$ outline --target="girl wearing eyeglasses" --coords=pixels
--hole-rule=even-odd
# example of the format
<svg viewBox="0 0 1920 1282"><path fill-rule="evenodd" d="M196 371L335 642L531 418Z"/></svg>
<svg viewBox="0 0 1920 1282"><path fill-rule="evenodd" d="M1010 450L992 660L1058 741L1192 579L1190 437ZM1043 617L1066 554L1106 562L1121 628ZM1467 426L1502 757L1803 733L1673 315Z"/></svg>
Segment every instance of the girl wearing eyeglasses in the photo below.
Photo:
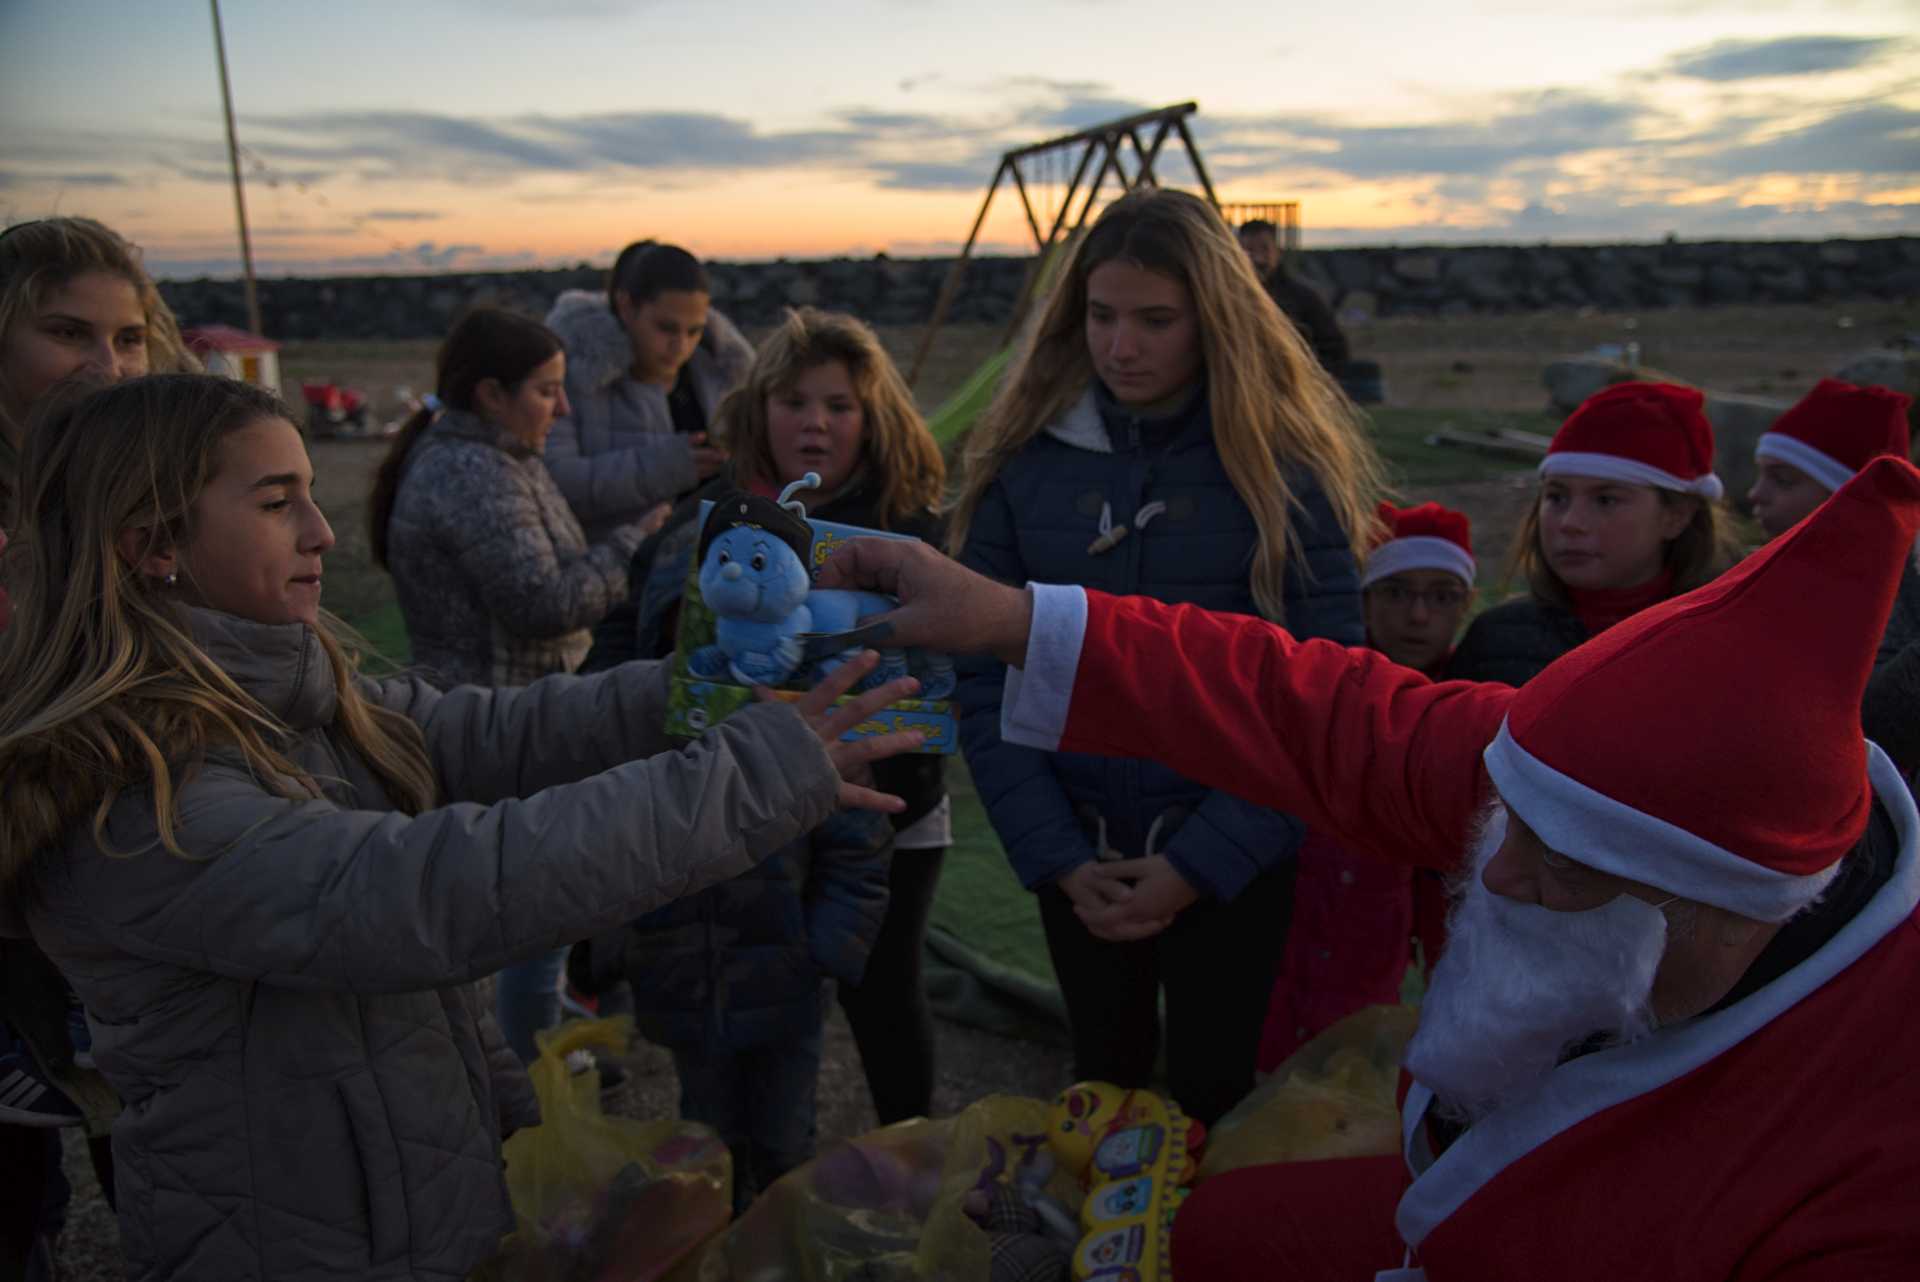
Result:
<svg viewBox="0 0 1920 1282"><path fill-rule="evenodd" d="M1272 990L1260 1049L1259 1070L1269 1073L1308 1040L1354 1012L1369 1006L1397 1004L1416 938L1429 965L1444 941L1446 894L1439 875L1349 851L1317 832L1309 832L1301 844L1286 954ZM1384 501L1378 506L1378 540L1363 566L1361 578L1369 644L1396 663L1436 677L1444 668L1473 594L1476 571L1468 516L1433 502L1403 509Z"/></svg>

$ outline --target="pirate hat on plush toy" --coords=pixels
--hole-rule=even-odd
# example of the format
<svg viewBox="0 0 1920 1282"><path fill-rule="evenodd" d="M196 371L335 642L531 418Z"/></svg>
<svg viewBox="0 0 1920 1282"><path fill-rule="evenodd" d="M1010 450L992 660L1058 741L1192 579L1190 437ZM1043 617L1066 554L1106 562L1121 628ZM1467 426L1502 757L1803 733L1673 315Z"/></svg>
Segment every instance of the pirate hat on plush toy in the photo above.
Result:
<svg viewBox="0 0 1920 1282"><path fill-rule="evenodd" d="M1566 420L1555 435L1538 470L1542 478L1559 475L1606 479L1697 495L1710 501L1721 497L1723 486L1713 471L1714 439L1711 425L1704 412L1704 395L1695 389L1665 383L1629 382L1609 386L1586 399Z"/></svg>
<svg viewBox="0 0 1920 1282"><path fill-rule="evenodd" d="M809 564L813 533L811 526L803 516L769 497L735 490L718 497L702 529L696 555L703 562L714 539L727 531L744 526L763 530L789 545L804 567Z"/></svg>
<svg viewBox="0 0 1920 1282"><path fill-rule="evenodd" d="M1829 378L1821 380L1806 396L1780 416L1756 444L1756 458L1788 464L1805 473L1825 489L1836 490L1875 457L1882 455L1908 456L1909 432L1906 414L1913 398L1883 387L1855 385Z"/></svg>
<svg viewBox="0 0 1920 1282"><path fill-rule="evenodd" d="M1383 500L1377 507L1378 537L1364 565L1360 582L1363 589L1384 578L1407 571L1431 569L1452 573L1470 587L1475 582L1476 564L1472 553L1469 517L1433 501L1403 509Z"/></svg>
<svg viewBox="0 0 1920 1282"><path fill-rule="evenodd" d="M1713 582L1641 612L1560 658L1517 691L1484 761L1502 799L1549 847L1573 860L1754 919L1780 922L1813 901L1866 828L1872 801L1870 762L1889 786L1900 787L1892 764L1862 737L1859 709L1878 645L1920 522L1920 470L1901 458L1874 460L1805 521Z"/></svg>

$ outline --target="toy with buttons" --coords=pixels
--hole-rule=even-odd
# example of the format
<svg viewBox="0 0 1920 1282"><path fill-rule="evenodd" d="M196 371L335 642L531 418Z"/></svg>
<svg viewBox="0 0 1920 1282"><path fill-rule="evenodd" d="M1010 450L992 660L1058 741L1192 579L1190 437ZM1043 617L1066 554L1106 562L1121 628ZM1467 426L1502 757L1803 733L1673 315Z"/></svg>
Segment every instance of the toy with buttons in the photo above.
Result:
<svg viewBox="0 0 1920 1282"><path fill-rule="evenodd" d="M1206 1128L1184 1116L1177 1106L1149 1091L1128 1089L1101 1082L1085 1082L1069 1087L1057 1097L1049 1112L1049 1145L1065 1168L1078 1174L1087 1191L1079 1222L1083 1234L1073 1254L1072 1273L1077 1282L1172 1282L1169 1256L1173 1216L1198 1165Z"/></svg>

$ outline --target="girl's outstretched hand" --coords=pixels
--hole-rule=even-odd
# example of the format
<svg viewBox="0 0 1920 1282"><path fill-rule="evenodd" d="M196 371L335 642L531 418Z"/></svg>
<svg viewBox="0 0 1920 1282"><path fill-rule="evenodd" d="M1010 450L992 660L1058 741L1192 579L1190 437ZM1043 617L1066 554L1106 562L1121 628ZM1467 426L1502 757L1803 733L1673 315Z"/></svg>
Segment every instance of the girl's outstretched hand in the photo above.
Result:
<svg viewBox="0 0 1920 1282"><path fill-rule="evenodd" d="M900 539L857 538L839 546L817 575L816 586L823 588L859 588L897 597L900 607L877 618L892 628L885 644L904 647L923 647L949 654L991 654L1014 666L1023 666L1032 618L1031 596L1024 588L995 582L964 567L922 542Z"/></svg>
<svg viewBox="0 0 1920 1282"><path fill-rule="evenodd" d="M919 731L899 731L846 742L840 736L889 704L917 695L920 683L911 677L896 679L859 695L837 708L834 702L873 670L880 656L874 651L865 651L854 660L839 666L793 704L826 747L840 778L837 803L844 808L868 809L891 813L905 810L905 802L899 797L872 789L870 763L918 748L925 739ZM765 701L774 698L771 689L756 688L756 695Z"/></svg>

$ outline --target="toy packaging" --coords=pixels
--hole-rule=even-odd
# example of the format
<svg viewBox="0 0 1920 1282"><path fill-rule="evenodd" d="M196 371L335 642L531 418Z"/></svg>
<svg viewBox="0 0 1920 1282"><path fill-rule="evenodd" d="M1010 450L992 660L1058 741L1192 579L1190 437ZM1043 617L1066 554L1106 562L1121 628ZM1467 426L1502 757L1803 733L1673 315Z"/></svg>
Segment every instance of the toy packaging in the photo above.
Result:
<svg viewBox="0 0 1920 1282"><path fill-rule="evenodd" d="M858 537L906 538L910 536L808 518L793 493L819 485L811 472L773 499L738 491L701 505L699 538L680 608L665 728L669 734L697 736L754 699L753 686L769 686L780 698L795 699L836 667L872 647L882 658L862 689L908 674L921 681L922 696L890 705L845 734L851 740L899 730L917 730L924 734L923 753L951 754L957 748L957 726L950 700L956 677L951 657L935 652L889 648L883 628L865 622L895 607L893 599L873 593L813 588L813 576L839 543Z"/></svg>

